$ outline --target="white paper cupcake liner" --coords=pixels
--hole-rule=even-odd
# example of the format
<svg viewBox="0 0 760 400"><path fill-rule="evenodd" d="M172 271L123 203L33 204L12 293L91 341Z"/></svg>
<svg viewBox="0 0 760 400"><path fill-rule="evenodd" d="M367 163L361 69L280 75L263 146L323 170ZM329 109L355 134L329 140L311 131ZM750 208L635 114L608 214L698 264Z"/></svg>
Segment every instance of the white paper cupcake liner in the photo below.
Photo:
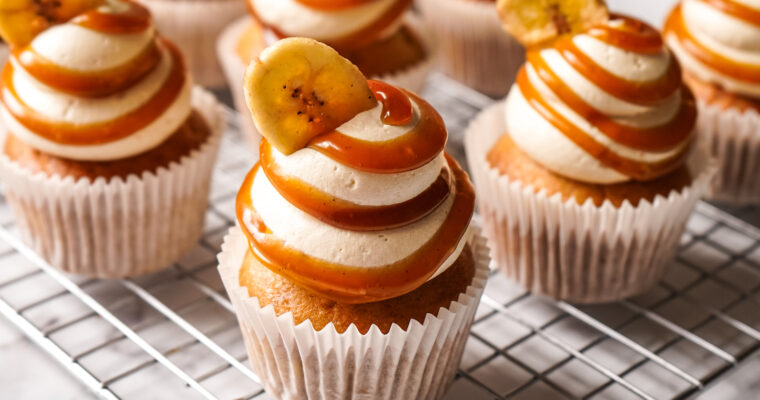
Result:
<svg viewBox="0 0 760 400"><path fill-rule="evenodd" d="M709 194L710 198L723 202L738 204L760 204L760 113L753 110L742 112L731 109L724 110L718 107L698 101L699 111L697 128L700 142L718 161L718 170Z"/></svg>
<svg viewBox="0 0 760 400"><path fill-rule="evenodd" d="M0 155L0 178L23 240L52 265L67 272L91 276L112 278L147 274L167 266L196 243L202 231L212 170L226 121L223 108L210 93L196 87L192 94L193 108L202 114L212 132L206 143L180 160L156 171L108 180L104 178L75 180L71 177L50 176L42 172L34 173L14 162L4 155Z"/></svg>
<svg viewBox="0 0 760 400"><path fill-rule="evenodd" d="M142 3L149 8L153 16L158 31L178 45L196 82L207 87L225 86L225 79L215 53L216 40L221 33L233 20L246 13L244 0L143 0Z"/></svg>
<svg viewBox="0 0 760 400"><path fill-rule="evenodd" d="M249 296L247 289L239 284L239 270L248 247L248 242L238 227L233 227L225 238L219 258L219 272L236 311L253 369L262 381L268 393L277 399L384 399L393 400L416 399L438 399L445 393L456 374L474 315L487 279L489 258L484 238L477 232L472 235L470 244L476 264L476 273L470 286L447 309L441 308L437 315L428 314L422 324L413 320L405 331L395 324L385 335L375 325L365 334L361 334L353 324L343 333L338 333L331 323L318 332L308 320L296 326L290 313L277 316L272 306L260 307L257 298Z"/></svg>
<svg viewBox="0 0 760 400"><path fill-rule="evenodd" d="M506 94L519 68L523 64L525 51L521 45L503 30L494 2L485 2L466 0L416 0L424 21L434 36L439 50L440 67L445 74L479 91L492 96L502 96Z"/></svg>
<svg viewBox="0 0 760 400"><path fill-rule="evenodd" d="M579 206L574 199L563 201L559 193L549 197L544 190L534 193L534 187L509 178L489 166L486 156L499 137L505 133L504 103L500 102L483 111L472 121L465 134L465 146L476 189L485 232L496 264L510 278L532 291L559 299L584 303L605 302L625 298L645 290L657 282L674 256L687 221L701 195L706 191L715 170L714 163L701 148L696 148L688 162L693 178L691 185L680 191L673 191L667 197L657 196L652 203L643 199L636 207L627 202L617 208L607 201L599 208L589 201Z"/></svg>
<svg viewBox="0 0 760 400"><path fill-rule="evenodd" d="M243 77L247 66L237 54L236 47L241 36L250 25L254 23L251 17L245 16L237 20L224 30L217 43L217 52L231 91L235 107L239 114L239 121L245 137L257 154L261 136L255 127L250 115L243 93ZM436 51L422 23L409 12L405 21L426 47L427 55L426 59L402 71L371 78L381 80L414 92L420 92L436 60Z"/></svg>

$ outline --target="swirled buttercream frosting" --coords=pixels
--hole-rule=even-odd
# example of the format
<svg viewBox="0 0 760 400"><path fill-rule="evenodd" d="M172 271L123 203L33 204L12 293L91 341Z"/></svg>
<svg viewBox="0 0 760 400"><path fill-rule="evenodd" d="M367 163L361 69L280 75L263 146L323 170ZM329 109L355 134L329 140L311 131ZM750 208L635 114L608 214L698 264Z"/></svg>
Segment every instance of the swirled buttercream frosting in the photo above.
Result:
<svg viewBox="0 0 760 400"><path fill-rule="evenodd" d="M412 0L247 0L251 11L256 19L263 25L271 30L279 38L300 36L313 38L329 44L336 49L347 50L359 48L373 42L380 37L393 32L400 25L404 14L411 4Z"/></svg>
<svg viewBox="0 0 760 400"><path fill-rule="evenodd" d="M259 261L270 269L319 294L342 302L359 303L383 300L408 293L446 270L459 256L467 241L467 234L474 207L474 193L468 178L456 162L444 152L447 135L442 119L427 102L411 93L377 81L369 81L378 103L375 107L360 113L333 131L317 136L306 147L286 156L263 139L260 148L260 161L249 173L237 195L237 220L249 239L250 250Z"/></svg>
<svg viewBox="0 0 760 400"><path fill-rule="evenodd" d="M688 71L704 81L719 85L731 92L760 99L760 0L685 0L673 10L666 21L665 34L667 42Z"/></svg>
<svg viewBox="0 0 760 400"><path fill-rule="evenodd" d="M14 49L2 73L1 113L7 129L21 140L43 152L70 159L95 161L120 159L139 154L156 147L174 132L187 118L191 111L190 96L192 83L180 54L175 46L156 32L148 10L135 2L114 0L42 31L25 47Z"/></svg>
<svg viewBox="0 0 760 400"><path fill-rule="evenodd" d="M513 141L534 160L555 173L583 182L609 184L633 180L644 181L653 180L682 166L689 149L696 116L695 102L691 93L682 83L679 64L664 45L658 32L644 23L624 16L613 15L608 22L595 26L583 33L561 38L548 47L528 50L526 64L522 67L506 101L506 124Z"/></svg>

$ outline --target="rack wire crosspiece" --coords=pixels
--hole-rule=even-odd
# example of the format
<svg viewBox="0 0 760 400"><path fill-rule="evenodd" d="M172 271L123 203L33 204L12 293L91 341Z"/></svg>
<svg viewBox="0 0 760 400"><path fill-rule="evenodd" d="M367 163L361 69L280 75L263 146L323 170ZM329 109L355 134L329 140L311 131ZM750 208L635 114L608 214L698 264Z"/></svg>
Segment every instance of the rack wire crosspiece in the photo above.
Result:
<svg viewBox="0 0 760 400"><path fill-rule="evenodd" d="M682 240L678 256L662 282L649 292L621 302L596 306L578 306L526 293L496 272L490 277L457 377L446 398L453 399L583 398L594 399L682 399L696 396L760 350L760 230L708 204L700 203ZM4 197L0 199L0 312L102 399L156 397L269 399L250 368L233 311L216 272L216 258L224 232L234 223L233 204L237 187L254 161L237 128L234 113L230 112L231 129L225 136L214 178L204 233L197 247L169 268L150 276L124 280L95 280L64 274L50 267L20 241ZM436 74L424 95L442 114L451 133L449 151L462 161L461 134L469 120L492 101Z"/></svg>

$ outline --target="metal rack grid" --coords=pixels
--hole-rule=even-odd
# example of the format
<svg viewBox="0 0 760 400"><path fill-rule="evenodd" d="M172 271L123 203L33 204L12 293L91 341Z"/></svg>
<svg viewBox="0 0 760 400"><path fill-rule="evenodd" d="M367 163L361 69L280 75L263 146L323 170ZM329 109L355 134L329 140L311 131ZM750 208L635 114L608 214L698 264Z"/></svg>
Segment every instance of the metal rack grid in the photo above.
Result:
<svg viewBox="0 0 760 400"><path fill-rule="evenodd" d="M760 230L708 204L700 203L682 240L677 259L662 282L650 292L622 302L596 306L577 306L529 294L495 272L490 278L457 377L446 398L451 399L638 398L649 399L693 397L760 350ZM236 127L234 113L230 113L231 128L224 138L214 178L204 233L197 247L166 270L150 276L123 280L97 280L63 274L50 267L20 241L3 196L0 202L0 312L101 398L269 398L248 366L246 354L232 309L216 272L216 258L224 232L232 223L235 190L254 160ZM462 159L461 134L468 120L491 101L440 76L434 76L424 94L443 115L451 132L450 151ZM757 217L755 208L738 210Z"/></svg>

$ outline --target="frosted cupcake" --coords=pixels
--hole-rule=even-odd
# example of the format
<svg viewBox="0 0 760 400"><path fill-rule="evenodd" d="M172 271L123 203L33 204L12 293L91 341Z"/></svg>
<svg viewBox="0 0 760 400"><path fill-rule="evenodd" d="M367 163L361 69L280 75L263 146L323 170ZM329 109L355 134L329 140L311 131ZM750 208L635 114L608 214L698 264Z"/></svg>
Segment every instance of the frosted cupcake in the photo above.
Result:
<svg viewBox="0 0 760 400"><path fill-rule="evenodd" d="M479 91L492 96L504 96L513 82L508 78L514 76L524 60L524 49L515 39L503 31L497 10L495 0L415 0L423 19L436 40L441 70L447 75Z"/></svg>
<svg viewBox="0 0 760 400"><path fill-rule="evenodd" d="M101 277L119 277L150 273L171 263L197 241L203 224L211 171L225 121L222 108L209 93L194 88L181 54L173 44L156 33L147 9L130 1L90 2L67 2L59 7L41 8L33 1L5 16L1 30L11 47L11 56L3 69L0 113L6 134L0 164L0 177L23 239L52 265L69 272Z"/></svg>
<svg viewBox="0 0 760 400"><path fill-rule="evenodd" d="M154 17L157 29L176 44L185 57L189 69L198 83L208 87L224 86L226 83L223 72L216 54L216 42L222 31L235 20L245 13L245 0L142 0L143 4L149 9Z"/></svg>
<svg viewBox="0 0 760 400"><path fill-rule="evenodd" d="M679 59L684 69L684 80L694 92L699 106L698 135L707 148L719 161L719 170L710 194L714 199L735 203L747 203L760 204L760 1L712 1L686 0L676 7L667 19L664 32L668 44Z"/></svg>
<svg viewBox="0 0 760 400"><path fill-rule="evenodd" d="M260 148L260 160L246 178L237 196L238 227L231 229L222 246L219 270L238 317L253 367L268 392L276 398L440 398L454 378L488 272L488 259L484 241L470 225L474 206L474 193L468 178L454 160L443 152L447 134L441 119L428 103L411 93L379 81L367 81L355 67L329 47L307 38L284 39L263 52L246 74L246 90L253 118L264 135Z"/></svg>
<svg viewBox="0 0 760 400"><path fill-rule="evenodd" d="M243 97L242 78L246 66L265 47L284 37L308 37L327 43L353 62L366 76L382 80L413 91L420 91L433 64L433 54L422 27L407 11L412 0L343 1L285 0L247 0L249 10L253 16L241 18L227 29L219 39L218 54L224 68L245 133L252 145L256 148L260 136L252 124Z"/></svg>
<svg viewBox="0 0 760 400"><path fill-rule="evenodd" d="M491 242L497 264L508 276L533 291L576 302L599 302L617 300L641 292L657 282L674 255L687 220L713 172L701 151L690 154L697 109L691 93L681 82L679 65L663 44L658 32L640 21L616 15L578 33L559 36L542 47L531 49L505 102L501 102L480 114L467 129L465 143L478 193L485 231Z"/></svg>

